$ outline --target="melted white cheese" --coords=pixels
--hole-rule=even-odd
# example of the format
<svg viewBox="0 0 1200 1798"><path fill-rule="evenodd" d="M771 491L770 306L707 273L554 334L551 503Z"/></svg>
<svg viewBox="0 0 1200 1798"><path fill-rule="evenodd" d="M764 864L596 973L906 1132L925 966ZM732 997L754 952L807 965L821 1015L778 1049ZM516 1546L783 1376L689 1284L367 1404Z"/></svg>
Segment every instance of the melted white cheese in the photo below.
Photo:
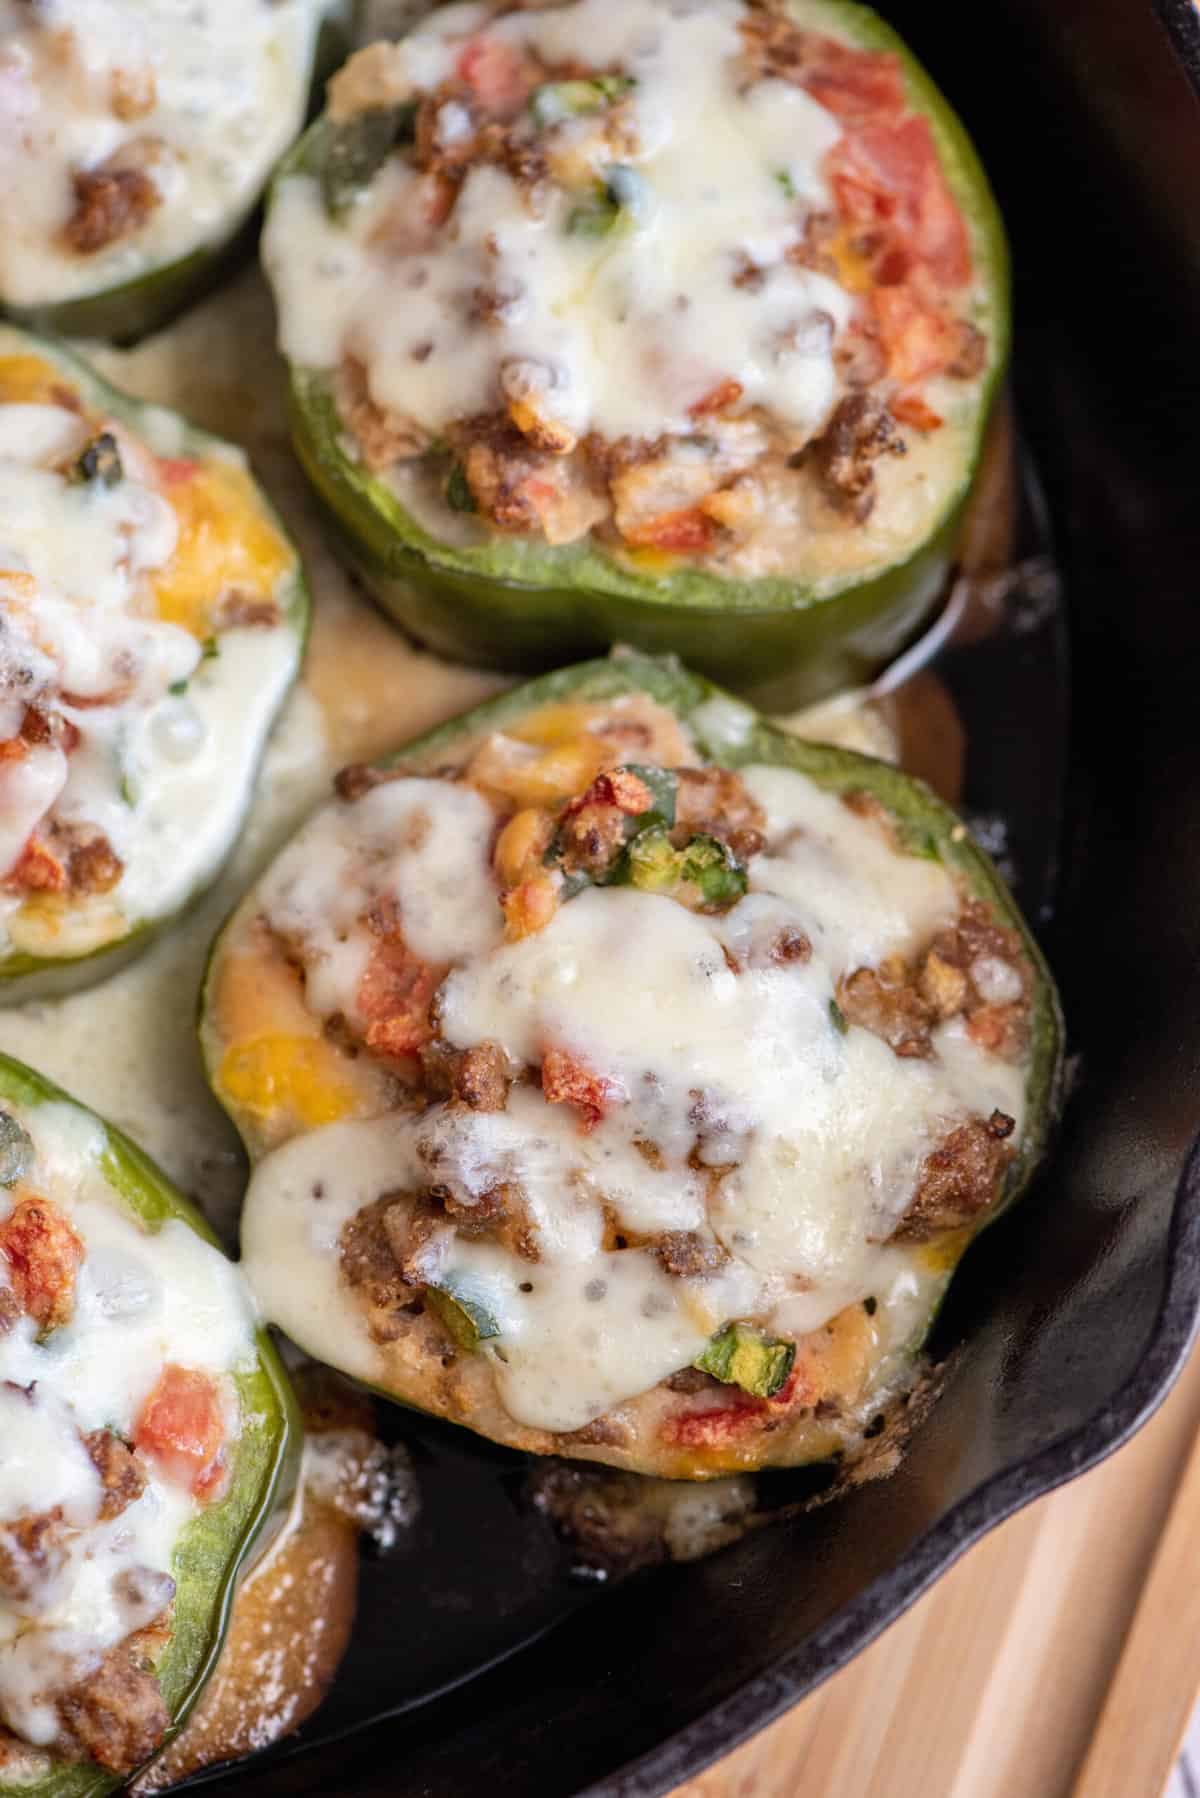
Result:
<svg viewBox="0 0 1200 1798"><path fill-rule="evenodd" d="M199 1509L194 1499L152 1460L141 1461L147 1489L116 1518L100 1522L101 1484L80 1436L105 1426L131 1438L139 1411L169 1362L221 1378L253 1364L254 1313L238 1271L183 1223L172 1220L155 1233L139 1227L109 1186L103 1172L104 1137L93 1120L65 1103L15 1111L34 1142L36 1157L20 1189L0 1193L0 1222L21 1192L35 1192L60 1209L84 1244L70 1320L39 1342L34 1321L23 1317L0 1339L0 1533L6 1524L61 1508L67 1529L48 1569L17 1567L18 1590L0 1593L0 1720L33 1745L51 1744L59 1729L53 1694L86 1674L111 1646L158 1616L167 1601L180 1536Z"/></svg>
<svg viewBox="0 0 1200 1798"><path fill-rule="evenodd" d="M668 898L623 887L589 888L564 904L543 929L513 944L464 942L438 996L442 1035L457 1047L497 1042L516 1063L536 1068L550 1049L565 1051L605 1085L606 1114L588 1131L573 1106L549 1104L538 1089L515 1087L500 1114L435 1105L422 1116L335 1125L292 1141L259 1164L248 1193L242 1231L247 1271L268 1316L361 1376L380 1378L377 1352L337 1267L339 1232L370 1199L437 1181L468 1207L500 1183L519 1187L539 1258L531 1263L491 1238L457 1240L449 1228L425 1247L430 1276L463 1284L498 1321L499 1337L485 1343L504 1405L518 1422L551 1430L574 1429L689 1363L726 1319L752 1316L793 1335L814 1329L857 1298L877 1297L884 1343L905 1341L929 1286L909 1247L886 1243L910 1203L925 1156L962 1120L1000 1108L1023 1127L1024 1071L977 1048L958 1019L936 1029L930 1059L902 1059L865 1028L838 1029L830 1012L839 975L914 950L958 912L958 892L943 865L896 852L884 831L793 771L758 766L744 776L768 815L768 851L751 864L752 891L722 916L695 915ZM348 877L344 838L354 808L330 808L310 830L305 853L289 859L287 882L264 887L267 915L283 896L311 910ZM698 1230L721 1264L702 1279L670 1276L650 1248L604 1249L606 1216L630 1234ZM477 893L487 833L456 841L453 831L421 839L430 888ZM361 844L358 885L341 909L362 908L362 880L399 867ZM808 960L775 960L773 944L801 930L813 945ZM341 846L332 875L314 848L337 830ZM445 786L449 819L464 797ZM735 721L709 717L710 732Z"/></svg>
<svg viewBox="0 0 1200 1798"><path fill-rule="evenodd" d="M297 174L280 185L264 235L264 258L279 300L281 345L292 363L333 368L349 348L367 365L372 398L433 431L491 404L503 363L532 370L541 406L576 435L593 428L612 438L690 430L689 410L727 378L741 383L747 405L763 404L804 437L820 426L836 399L832 340L849 319L852 299L836 282L786 260L804 230L798 202L817 207L830 203L820 163L842 132L838 121L801 88L770 80L745 89L739 73L741 0L714 0L702 6L647 0L574 0L574 4L504 16L487 27L487 37L511 48L529 47L551 66L584 55L598 69L620 69L636 81L627 103L634 138L616 154L603 146L588 118L561 127L600 182L613 160L634 173L637 201L606 236L584 236L567 229L575 199L555 185L536 214L508 173L491 165L471 168L437 248L398 249L399 221L416 211L419 177L399 159L387 164L344 226L326 216L316 181ZM439 11L400 47L415 86L436 83L448 74L479 21L477 9L452 6ZM487 329L470 323L474 293L483 286L514 297ZM762 271L761 281L737 286L732 279L746 256Z"/></svg>
<svg viewBox="0 0 1200 1798"><path fill-rule="evenodd" d="M496 818L487 802L474 790L441 781L405 778L378 786L355 802L323 809L272 866L262 888L264 910L279 933L304 945L307 999L317 1014L358 1016L357 991L375 939L363 919L373 899L385 897L396 903L405 943L422 960L434 965L487 951L500 939L502 923L487 861Z"/></svg>
<svg viewBox="0 0 1200 1798"><path fill-rule="evenodd" d="M115 425L125 476L115 484L71 482L60 466L61 440L81 422L64 409L62 429L51 417L59 408L0 405L0 739L17 736L27 703L61 715L80 737L69 753L49 744L0 762L0 878L11 869L37 826L48 816L86 837L101 833L123 865L120 879L108 893L81 897L67 908L26 905L21 893L0 894L0 952L77 953L120 936L132 925L169 915L214 874L238 829L270 724L295 673L300 648L288 623L224 630L209 657L191 633L156 616L147 582L169 565L179 539L176 513L147 480L145 449ZM159 451L169 453L178 439L178 423L153 410L145 420ZM19 427L31 412L36 416L23 442Z"/></svg>
<svg viewBox="0 0 1200 1798"><path fill-rule="evenodd" d="M315 37L328 0L141 0L133 8L116 0L0 0L0 164L7 175L0 197L0 295L14 307L52 304L113 286L225 238L252 206L273 165L300 128L305 110ZM140 227L109 246L83 255L65 246L60 236L75 206L71 178L146 138L158 144L150 173L163 198ZM119 117L113 103L129 112L131 94L138 116Z"/></svg>

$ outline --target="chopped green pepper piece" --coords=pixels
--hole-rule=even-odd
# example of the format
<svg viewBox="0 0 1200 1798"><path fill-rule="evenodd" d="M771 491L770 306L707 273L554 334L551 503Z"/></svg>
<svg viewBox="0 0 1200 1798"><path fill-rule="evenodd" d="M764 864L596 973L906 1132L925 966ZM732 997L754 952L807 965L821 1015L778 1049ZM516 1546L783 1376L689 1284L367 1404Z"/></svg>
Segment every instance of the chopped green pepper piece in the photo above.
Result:
<svg viewBox="0 0 1200 1798"><path fill-rule="evenodd" d="M537 89L530 100L530 109L536 124L543 129L571 117L585 116L599 112L626 94L635 85L631 76L609 75L592 78L548 83Z"/></svg>
<svg viewBox="0 0 1200 1798"><path fill-rule="evenodd" d="M785 167L775 171L775 180L787 199L792 200L797 197L797 190L791 174Z"/></svg>
<svg viewBox="0 0 1200 1798"><path fill-rule="evenodd" d="M10 1188L25 1175L32 1162L34 1153L32 1141L28 1133L9 1112L0 1111L0 1187Z"/></svg>
<svg viewBox="0 0 1200 1798"><path fill-rule="evenodd" d="M456 463L451 470L446 484L445 495L447 503L453 510L465 513L474 513L479 509L461 464Z"/></svg>
<svg viewBox="0 0 1200 1798"><path fill-rule="evenodd" d="M747 891L748 875L726 844L707 834L696 834L681 848L674 848L665 829L654 825L640 832L628 846L623 878L641 891L672 894L691 887L705 907L724 907L734 903Z"/></svg>
<svg viewBox="0 0 1200 1798"><path fill-rule="evenodd" d="M476 1352L481 1341L498 1337L501 1333L500 1326L492 1313L477 1295L474 1285L460 1276L450 1272L437 1283L426 1286L424 1296L426 1305L437 1317L460 1348L468 1352Z"/></svg>
<svg viewBox="0 0 1200 1798"><path fill-rule="evenodd" d="M849 1025L846 1017L836 999L832 998L829 1001L829 1014L832 1025L839 1034L844 1035L848 1033Z"/></svg>
<svg viewBox="0 0 1200 1798"><path fill-rule="evenodd" d="M795 1342L768 1338L751 1326L740 1323L730 1323L713 1336L691 1365L725 1383L734 1384L757 1397L770 1397L781 1389L791 1371L796 1351Z"/></svg>
<svg viewBox="0 0 1200 1798"><path fill-rule="evenodd" d="M619 220L621 207L606 185L597 184L590 196L572 208L566 219L566 230L569 235L585 237L598 237L608 234Z"/></svg>
<svg viewBox="0 0 1200 1798"><path fill-rule="evenodd" d="M331 131L320 173L321 195L326 212L335 219L342 217L398 144L412 141L415 126L416 102L406 102L396 107L368 109Z"/></svg>
<svg viewBox="0 0 1200 1798"><path fill-rule="evenodd" d="M611 771L614 775L627 774L635 776L651 793L651 804L644 813L625 816L624 835L626 844L649 826L658 825L668 828L674 824L677 781L673 771L656 766L629 764ZM580 870L564 876L563 898L568 899L589 885L603 885L625 882L628 878L624 849L620 848L608 868L598 874ZM564 848L561 829L556 833L543 857L543 866L557 867L562 859Z"/></svg>
<svg viewBox="0 0 1200 1798"><path fill-rule="evenodd" d="M71 480L77 484L90 484L98 482L107 487L115 487L123 478L124 472L116 440L110 432L103 431L89 442L79 456L71 472Z"/></svg>

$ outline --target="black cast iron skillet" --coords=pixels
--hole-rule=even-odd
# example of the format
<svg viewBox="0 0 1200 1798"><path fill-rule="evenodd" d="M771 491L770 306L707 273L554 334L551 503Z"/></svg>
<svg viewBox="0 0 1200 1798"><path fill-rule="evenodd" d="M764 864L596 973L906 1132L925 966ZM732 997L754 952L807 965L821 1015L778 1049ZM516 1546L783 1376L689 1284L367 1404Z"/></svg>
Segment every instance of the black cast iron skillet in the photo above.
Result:
<svg viewBox="0 0 1200 1798"><path fill-rule="evenodd" d="M1200 327L1200 28L1187 0L1005 0L989 10L896 0L889 12L963 111L993 173L1013 234L1017 289L1017 393L1024 430L1048 494L1068 604L1064 609L1037 503L1028 491L1022 552L1034 557L1006 600L1004 630L987 644L948 646L936 664L968 724L965 803L1005 855L1061 980L1078 1073L1057 1153L1035 1192L977 1243L956 1280L933 1345L952 1365L945 1393L893 1478L750 1537L702 1564L639 1576L609 1591L570 1583L564 1551L520 1502L520 1459L441 1426L393 1422L416 1456L425 1509L405 1549L364 1570L361 1613L350 1653L327 1704L286 1750L204 1783L253 1798L334 1793L373 1798L648 1798L667 1791L776 1715L860 1650L987 1529L1120 1445L1159 1403L1189 1348L1200 1306L1200 1154L1186 1158L1200 1119ZM1069 620L1074 694L1069 735L1063 634Z"/></svg>

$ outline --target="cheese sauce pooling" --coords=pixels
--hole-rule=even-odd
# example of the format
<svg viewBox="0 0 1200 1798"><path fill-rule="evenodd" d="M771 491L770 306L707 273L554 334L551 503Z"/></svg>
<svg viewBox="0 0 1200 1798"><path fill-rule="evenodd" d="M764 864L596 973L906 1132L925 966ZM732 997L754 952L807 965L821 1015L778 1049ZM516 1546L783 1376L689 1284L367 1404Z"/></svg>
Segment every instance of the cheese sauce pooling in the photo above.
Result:
<svg viewBox="0 0 1200 1798"><path fill-rule="evenodd" d="M65 1103L5 1110L26 1132L34 1150L19 1180L0 1192L0 1696L0 1721L31 1745L53 1747L63 1727L57 1701L132 1633L158 1621L171 1601L177 1549L183 1532L203 1507L184 1474L145 1444L145 1416L167 1368L182 1369L209 1388L220 1407L226 1446L236 1438L238 1401L229 1376L254 1363L253 1311L236 1269L181 1221L169 1220L155 1233L142 1228L118 1200L105 1176L106 1138L96 1122ZM18 1252L30 1204L53 1208L60 1242L65 1223L76 1243L55 1277L69 1289L61 1311L45 1325L27 1258ZM118 1453L136 1471L133 1501L114 1507L93 1446L109 1432L140 1451ZM37 1519L49 1520L44 1535L32 1535Z"/></svg>
<svg viewBox="0 0 1200 1798"><path fill-rule="evenodd" d="M482 1305L498 1328L484 1343L504 1405L517 1422L552 1431L574 1430L689 1364L727 1321L743 1317L791 1337L813 1330L857 1299L875 1299L883 1344L902 1343L930 1292L929 1264L916 1244L890 1238L911 1204L924 1160L963 1121L1000 1111L1022 1131L1024 1068L979 1046L958 1016L935 1027L925 1057L900 1057L880 1036L841 1017L835 999L840 976L917 950L956 917L961 898L942 864L897 852L880 827L791 770L761 767L742 774L766 818L766 848L749 863L749 892L722 913L694 912L665 895L615 886L583 890L523 940L460 953L437 995L440 1037L457 1050L495 1044L515 1067L544 1065L551 1050L587 1073L599 1115L588 1118L532 1087L514 1086L501 1112L435 1104L422 1114L336 1124L293 1139L261 1162L249 1190L243 1231L246 1269L268 1315L363 1377L378 1376L377 1352L338 1272L338 1246L347 1221L377 1197L434 1180L464 1216L498 1186L516 1186L538 1249L534 1262L492 1237L434 1230L409 1272ZM262 892L265 917L308 945L310 1001L351 1018L363 969L324 914L327 857L337 862L352 808L328 808L281 859ZM410 885L474 895L479 842L426 830L407 853ZM714 1251L704 1278L678 1278L639 1237L660 1240L664 1232L689 1232ZM437 783L400 780L366 796L400 814ZM812 952L781 959L776 946L804 937ZM380 858L368 850L358 878L376 882ZM610 1245L613 1219L631 1246ZM339 861L343 890L353 870Z"/></svg>
<svg viewBox="0 0 1200 1798"><path fill-rule="evenodd" d="M0 201L0 295L15 308L51 304L117 285L223 238L250 208L272 167L302 125L318 22L330 8L321 0L206 0L194 6L175 0L38 0L0 0L0 163L7 175Z"/></svg>

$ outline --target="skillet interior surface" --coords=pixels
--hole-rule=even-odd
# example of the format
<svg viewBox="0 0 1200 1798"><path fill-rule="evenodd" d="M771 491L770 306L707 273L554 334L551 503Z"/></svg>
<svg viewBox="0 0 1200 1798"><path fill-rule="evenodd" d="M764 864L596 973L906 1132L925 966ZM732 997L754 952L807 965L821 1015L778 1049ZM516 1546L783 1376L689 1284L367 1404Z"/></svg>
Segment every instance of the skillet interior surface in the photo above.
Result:
<svg viewBox="0 0 1200 1798"><path fill-rule="evenodd" d="M1200 1111L1200 730L1197 726L1200 407L1193 346L1200 317L1200 227L1170 183L1200 162L1200 105L1149 0L1011 1L991 13L985 56L977 14L911 1L888 11L959 105L993 173L1015 242L1019 412L1048 491L1068 603L1064 609L1037 498L1028 492L1020 553L1030 558L1005 602L1005 628L995 640L946 648L937 664L968 725L965 804L1004 855L1061 980L1078 1074L1055 1159L1031 1195L975 1245L958 1275L932 1345L952 1362L946 1391L895 1475L689 1567L659 1570L607 1591L570 1582L567 1556L519 1502L520 1458L393 1412L390 1428L412 1446L422 1487L423 1517L402 1551L364 1569L359 1625L343 1671L323 1710L286 1750L203 1783L258 1793L455 1798L483 1782L493 1798L645 1798L666 1791L786 1707L865 1645L988 1527L1112 1450L1156 1406L1188 1348L1200 1302L1200 1166L1182 1172ZM1069 613L1075 691L1067 739L1064 616Z"/></svg>

